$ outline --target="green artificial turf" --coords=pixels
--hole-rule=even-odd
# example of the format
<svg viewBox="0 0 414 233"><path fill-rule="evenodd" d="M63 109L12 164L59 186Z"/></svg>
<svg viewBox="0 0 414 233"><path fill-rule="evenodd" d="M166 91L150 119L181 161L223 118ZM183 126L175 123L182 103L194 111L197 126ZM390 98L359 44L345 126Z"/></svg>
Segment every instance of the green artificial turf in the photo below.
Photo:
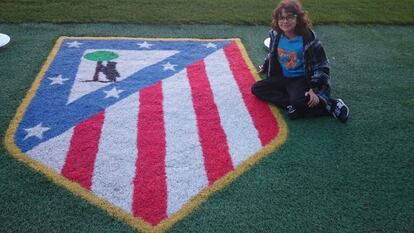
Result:
<svg viewBox="0 0 414 233"><path fill-rule="evenodd" d="M2 0L0 10L0 22L70 22L81 23L100 22L160 24L192 24L196 23L211 24L230 24L269 25L271 18L271 12L279 1L259 0L194 0L190 1L182 0L157 1L151 0L122 0L118 1L108 0L85 0L81 1L75 0L58 1L46 0ZM306 0L302 2L309 11L316 24L339 23L355 23L414 24L414 0L406 0L392 1L386 0Z"/></svg>
<svg viewBox="0 0 414 233"><path fill-rule="evenodd" d="M346 125L328 117L287 121L289 133L286 143L278 150L267 157L225 189L217 193L185 219L174 226L169 232L377 232L412 232L414 228L414 147L412 138L414 129L414 43L414 26L333 26L320 26L316 29L324 44L332 64L333 86L333 95L342 97L351 107L351 117ZM168 26L157 26L113 24L22 24L0 24L1 31L12 36L14 42L6 49L0 50L0 76L2 84L0 90L0 137L2 138L16 110L57 39L60 35L79 36L191 37L204 38L227 38L240 37L255 65L259 64L265 55L262 43L268 28L264 26L210 26L206 25ZM68 191L53 184L41 175L12 158L1 144L0 154L0 232L133 232L132 228L120 221L109 216L102 210L73 195Z"/></svg>

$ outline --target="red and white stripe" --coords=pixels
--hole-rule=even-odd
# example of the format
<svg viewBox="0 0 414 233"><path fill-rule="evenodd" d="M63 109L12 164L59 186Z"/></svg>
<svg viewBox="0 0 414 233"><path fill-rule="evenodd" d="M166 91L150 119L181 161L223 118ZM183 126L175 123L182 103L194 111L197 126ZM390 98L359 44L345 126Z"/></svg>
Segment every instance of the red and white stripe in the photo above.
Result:
<svg viewBox="0 0 414 233"><path fill-rule="evenodd" d="M219 50L202 60L196 62L175 75L126 98L74 127L66 132L39 145L28 152L29 156L60 173L64 176L126 211L155 225L180 210L184 204L202 190L233 170L275 137L280 129L268 105L254 98L250 93L250 87L255 81L248 67L243 59L236 43L232 43L223 49Z"/></svg>
<svg viewBox="0 0 414 233"><path fill-rule="evenodd" d="M136 162L136 175L134 180L133 211L134 216L138 216L150 223L154 225L166 218L167 196L165 165L166 147L165 136L165 129L163 115L163 96L161 82L141 90L140 95L140 110L138 118L138 136L137 140L138 150L138 158Z"/></svg>
<svg viewBox="0 0 414 233"><path fill-rule="evenodd" d="M205 59L206 66L206 70L214 96L215 103L217 104L221 124L227 137L227 141L234 168L244 161L262 147L257 130L254 125L242 97L242 93L240 91L231 71L223 50L218 51Z"/></svg>
<svg viewBox="0 0 414 233"><path fill-rule="evenodd" d="M99 150L96 157L94 173L93 174L91 191L128 212L131 212L133 187L131 184L135 176L135 164L138 154L138 149L136 145L137 137L137 117L139 110L139 94L134 94L122 100L105 110L105 119L102 130L101 136L99 140Z"/></svg>
<svg viewBox="0 0 414 233"><path fill-rule="evenodd" d="M208 182L206 172L204 166L204 160L201 146L199 138L195 112L192 101L190 85L188 79L187 70L184 70L172 77L163 81L164 105L164 115L166 134L166 168L168 197L167 214L170 215L178 211L184 203L197 194L202 189L208 186Z"/></svg>

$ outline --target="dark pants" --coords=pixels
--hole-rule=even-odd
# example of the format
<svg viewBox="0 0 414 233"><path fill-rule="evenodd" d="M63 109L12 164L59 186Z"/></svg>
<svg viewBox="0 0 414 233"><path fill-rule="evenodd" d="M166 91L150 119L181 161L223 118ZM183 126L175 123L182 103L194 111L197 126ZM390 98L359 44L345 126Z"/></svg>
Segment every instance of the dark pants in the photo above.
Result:
<svg viewBox="0 0 414 233"><path fill-rule="evenodd" d="M329 114L321 100L318 105L311 108L308 107L308 103L310 98L309 96L305 96L305 92L309 91L310 88L304 76L291 79L279 76L257 81L252 87L252 93L259 98L270 103L274 104L280 108L285 108L289 105L292 105L298 112L302 116L321 116Z"/></svg>

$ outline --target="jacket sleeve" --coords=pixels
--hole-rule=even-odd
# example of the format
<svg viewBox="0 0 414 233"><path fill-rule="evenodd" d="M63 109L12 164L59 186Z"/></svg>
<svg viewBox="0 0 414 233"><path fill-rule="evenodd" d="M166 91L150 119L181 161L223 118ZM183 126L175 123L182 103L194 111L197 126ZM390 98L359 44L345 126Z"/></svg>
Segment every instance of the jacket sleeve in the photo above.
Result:
<svg viewBox="0 0 414 233"><path fill-rule="evenodd" d="M275 36L274 33L276 33L272 30L269 30L268 35L268 36L270 39L270 41L268 53L265 58L263 63L260 65L259 66L259 73L268 73L269 69L269 65L271 53L272 48L274 41Z"/></svg>
<svg viewBox="0 0 414 233"><path fill-rule="evenodd" d="M262 73L266 73L268 72L269 64L269 56L268 54L264 60L264 62L260 65L259 65L258 69L259 67L259 71L257 72Z"/></svg>
<svg viewBox="0 0 414 233"><path fill-rule="evenodd" d="M312 67L313 73L311 77L310 83L310 87L317 93L322 93L326 92L326 94L329 94L330 86L330 67L329 60L327 59L325 51L320 41L317 41L314 46L313 45L311 49L312 57Z"/></svg>

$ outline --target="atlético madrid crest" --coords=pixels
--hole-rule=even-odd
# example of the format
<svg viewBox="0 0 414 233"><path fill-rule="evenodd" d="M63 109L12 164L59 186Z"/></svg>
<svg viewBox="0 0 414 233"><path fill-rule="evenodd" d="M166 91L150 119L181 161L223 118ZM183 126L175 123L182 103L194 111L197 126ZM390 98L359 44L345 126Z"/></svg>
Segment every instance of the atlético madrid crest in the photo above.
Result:
<svg viewBox="0 0 414 233"><path fill-rule="evenodd" d="M258 78L240 39L188 39L68 37L60 37L12 121L6 135L6 147L15 157L44 174L53 181L142 231L158 232L166 230L186 216L216 191L222 189L258 161L284 142L287 135L286 125L275 108L255 98L250 92L250 87Z"/></svg>

